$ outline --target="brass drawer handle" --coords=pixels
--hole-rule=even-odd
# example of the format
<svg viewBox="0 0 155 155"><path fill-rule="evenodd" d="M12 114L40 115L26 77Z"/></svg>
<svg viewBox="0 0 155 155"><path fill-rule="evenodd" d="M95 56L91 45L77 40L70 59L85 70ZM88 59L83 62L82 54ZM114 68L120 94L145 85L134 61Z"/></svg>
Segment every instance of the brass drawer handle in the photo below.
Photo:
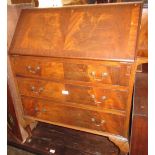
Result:
<svg viewBox="0 0 155 155"><path fill-rule="evenodd" d="M36 105L34 109L36 111L34 112L39 112L39 109ZM47 112L46 108L42 108L42 110L40 110L44 113Z"/></svg>
<svg viewBox="0 0 155 155"><path fill-rule="evenodd" d="M91 120L95 125L96 126L100 127L101 126L104 124L105 124L105 120L101 120L100 122L96 121L96 119L95 118L91 118Z"/></svg>
<svg viewBox="0 0 155 155"><path fill-rule="evenodd" d="M108 76L108 73L106 72L102 72L101 75L102 78Z"/></svg>
<svg viewBox="0 0 155 155"><path fill-rule="evenodd" d="M34 112L38 112L39 111L38 107L35 106L34 110L36 111Z"/></svg>
<svg viewBox="0 0 155 155"><path fill-rule="evenodd" d="M98 101L97 100L95 95L91 95L92 99L94 99L95 104L97 104L97 105L102 103L104 102ZM102 96L101 98L103 101L107 99L107 97L106 96Z"/></svg>
<svg viewBox="0 0 155 155"><path fill-rule="evenodd" d="M91 95L91 96L94 101L96 105L97 103L97 105L103 103L99 101L98 102L95 95Z"/></svg>
<svg viewBox="0 0 155 155"><path fill-rule="evenodd" d="M35 86L31 86L31 91L37 94L38 94L44 91L44 89L45 88L41 87L37 90Z"/></svg>
<svg viewBox="0 0 155 155"><path fill-rule="evenodd" d="M42 108L42 112L44 113L47 112L46 108Z"/></svg>
<svg viewBox="0 0 155 155"><path fill-rule="evenodd" d="M102 72L101 74L101 78L97 78L96 75L95 71L93 71L89 74L94 78L95 81L102 81L104 77L108 76L108 73L106 72Z"/></svg>
<svg viewBox="0 0 155 155"><path fill-rule="evenodd" d="M102 96L101 98L102 100L106 100L107 98L107 96Z"/></svg>
<svg viewBox="0 0 155 155"><path fill-rule="evenodd" d="M30 73L37 74L40 70L41 69L40 66L38 66L34 68L30 67L32 66L27 66L27 69Z"/></svg>

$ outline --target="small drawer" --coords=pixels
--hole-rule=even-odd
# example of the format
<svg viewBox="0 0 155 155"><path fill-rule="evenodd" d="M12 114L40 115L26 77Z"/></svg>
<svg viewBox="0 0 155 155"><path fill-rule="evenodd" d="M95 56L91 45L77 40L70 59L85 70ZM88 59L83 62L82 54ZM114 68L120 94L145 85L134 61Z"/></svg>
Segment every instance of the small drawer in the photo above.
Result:
<svg viewBox="0 0 155 155"><path fill-rule="evenodd" d="M37 57L19 56L12 56L11 59L11 61L13 65L13 69L16 75L23 76L36 77L47 78L51 79L62 80L64 78L63 67L63 63L55 61L52 61L53 59L46 58L42 57L43 58Z"/></svg>
<svg viewBox="0 0 155 155"><path fill-rule="evenodd" d="M92 64L87 61L88 64L82 64L68 63L64 63L64 78L68 80L80 81L87 82L94 82L102 84L118 85L123 86L128 86L130 77L131 68L131 64L125 64L117 62L106 63L105 61L101 63L103 64Z"/></svg>
<svg viewBox="0 0 155 155"><path fill-rule="evenodd" d="M98 112L87 110L83 110L83 109L66 106L50 102L44 100L40 100L32 98L28 98L24 97L22 100L25 115L34 117L45 121L49 121L54 124L55 123L60 123L65 125L69 125L77 127L82 127L82 128L95 130L103 132L108 132L113 134L122 135L123 135L123 130L125 121L125 117L120 115L111 114L102 112Z"/></svg>
<svg viewBox="0 0 155 155"><path fill-rule="evenodd" d="M25 78L17 78L19 90L21 95L33 97L43 98L47 98L52 100L55 101L62 102L67 104L71 103L77 105L82 105L95 107L101 109L108 109L121 110L125 111L127 99L128 97L128 93L127 91L115 90L98 87L94 87L82 86L70 84L65 84L54 82L42 80L37 80Z"/></svg>

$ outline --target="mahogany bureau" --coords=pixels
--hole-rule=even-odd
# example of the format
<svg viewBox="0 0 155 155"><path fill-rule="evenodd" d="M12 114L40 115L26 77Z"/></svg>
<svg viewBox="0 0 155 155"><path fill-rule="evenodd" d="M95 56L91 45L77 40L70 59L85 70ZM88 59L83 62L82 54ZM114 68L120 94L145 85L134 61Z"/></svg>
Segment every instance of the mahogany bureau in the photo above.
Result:
<svg viewBox="0 0 155 155"><path fill-rule="evenodd" d="M83 131L108 137L113 142L120 148L121 152L127 153L129 149L128 135L130 116L132 95L135 73L137 65L136 60L136 50L138 37L139 27L141 16L142 3L138 2L134 3L118 3L98 5L72 6L57 8L35 9L26 9L22 10L17 25L16 29L9 51L9 57L8 61L10 69L12 75L10 81L11 87L16 89L11 91L16 95L17 99L15 105L18 109L21 117L23 118L21 122L23 126L30 124L34 121L40 121L50 123L56 125Z"/></svg>

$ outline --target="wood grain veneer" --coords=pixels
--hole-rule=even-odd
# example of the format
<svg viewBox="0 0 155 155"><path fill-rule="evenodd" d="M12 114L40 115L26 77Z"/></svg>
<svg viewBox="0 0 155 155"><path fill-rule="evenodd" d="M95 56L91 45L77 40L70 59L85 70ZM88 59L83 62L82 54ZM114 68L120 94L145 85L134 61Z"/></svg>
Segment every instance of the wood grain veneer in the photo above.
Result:
<svg viewBox="0 0 155 155"><path fill-rule="evenodd" d="M73 103L77 105L80 104L96 107L102 109L108 109L121 110L125 111L127 102L128 95L128 91L126 90L116 90L99 87L91 87L79 85L63 83L54 82L50 81L39 80L27 78L19 78L18 76L17 80L20 94L24 96L28 96L46 99L52 100L58 102L65 102L66 104ZM66 94L64 92L65 90Z"/></svg>
<svg viewBox="0 0 155 155"><path fill-rule="evenodd" d="M17 76L32 77L51 80L58 81L62 80L73 81L75 82L80 81L85 83L87 82L112 85L123 86L128 86L129 84L129 80L132 67L132 63L117 62L109 61L80 60L74 59L63 59L44 57L19 56L12 56L11 58L14 71Z"/></svg>
<svg viewBox="0 0 155 155"><path fill-rule="evenodd" d="M132 118L132 123L131 138L131 142L130 140L131 145L131 149L130 154L133 155L148 155L148 73L137 73L136 76L136 80L134 94L134 100Z"/></svg>
<svg viewBox="0 0 155 155"><path fill-rule="evenodd" d="M139 23L141 12L142 3L129 3L125 4L117 3L119 4L96 5L74 6L70 7L70 6L61 8L41 9L33 9L23 10L16 31L10 50L10 54L36 55L49 56L59 57L80 58L98 59L107 60L124 60L133 61L135 57L137 36L138 34Z"/></svg>
<svg viewBox="0 0 155 155"><path fill-rule="evenodd" d="M68 125L86 128L105 132L109 132L115 134L123 135L124 129L123 131L123 126L125 119L126 118L122 116L105 113L101 113L88 110L82 110L79 108L71 108L67 106L61 105L60 105L43 100L39 100L30 98L22 98L25 115L35 117L39 119L46 120L54 123L60 123Z"/></svg>
<svg viewBox="0 0 155 155"><path fill-rule="evenodd" d="M139 57L143 57L148 58L148 8L143 8L142 16L141 25L139 37L138 47L138 51L137 56Z"/></svg>

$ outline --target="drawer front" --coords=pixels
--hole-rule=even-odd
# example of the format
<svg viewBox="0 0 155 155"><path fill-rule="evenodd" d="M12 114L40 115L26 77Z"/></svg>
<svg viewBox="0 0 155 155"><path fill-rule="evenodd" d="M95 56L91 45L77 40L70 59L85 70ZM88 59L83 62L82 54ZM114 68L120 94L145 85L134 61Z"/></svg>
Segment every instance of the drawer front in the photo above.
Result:
<svg viewBox="0 0 155 155"><path fill-rule="evenodd" d="M43 58L20 56L15 56L11 58L13 64L13 68L16 75L26 76L37 77L48 78L58 80L62 80L64 75L63 70L63 63L55 61L51 61L54 59Z"/></svg>
<svg viewBox="0 0 155 155"><path fill-rule="evenodd" d="M65 100L65 96L62 95L62 91L65 90L64 84L53 82L46 81L44 80L40 80L24 78L17 78L17 81L20 94L22 95L34 97L43 98L49 98L55 101L63 101Z"/></svg>
<svg viewBox="0 0 155 155"><path fill-rule="evenodd" d="M103 64L96 64L92 65L86 64L65 63L64 64L64 78L68 80L80 81L87 82L94 82L102 84L118 85L123 86L128 86L129 82L130 75L131 69L131 65L129 64L111 63L113 62L109 63L104 62Z"/></svg>
<svg viewBox="0 0 155 155"><path fill-rule="evenodd" d="M81 61L79 59L79 63L74 63L74 59L73 61L64 59L63 61L58 60L60 59L45 58L37 57L17 56L12 56L11 59L13 64L13 68L16 75L31 77L38 77L56 80L56 81L65 79L66 80L78 81L87 82L93 82L103 84L117 85L124 86L128 86L129 82L130 75L131 69L131 64L125 64L117 62L110 62L102 61L101 63L97 63L97 61L87 61L89 60Z"/></svg>
<svg viewBox="0 0 155 155"><path fill-rule="evenodd" d="M65 85L65 89L68 93L69 94L65 95L65 101L70 102L76 103L77 104L81 104L88 105L99 108L111 109L120 110L125 110L126 106L126 104L128 96L128 92L126 91L115 90L109 89L105 89L98 87L88 87L75 85L67 84Z"/></svg>
<svg viewBox="0 0 155 155"><path fill-rule="evenodd" d="M23 78L17 78L20 94L23 95L27 96L43 98L47 98L51 99L55 101L60 101L70 103L79 104L96 107L102 109L100 108L110 109L121 110L125 110L128 93L125 91L106 89L95 87L96 88L90 87L82 86L70 84L65 84L48 81Z"/></svg>
<svg viewBox="0 0 155 155"><path fill-rule="evenodd" d="M90 129L99 131L108 132L115 134L123 135L123 127L125 122L125 118L126 117L117 115L105 113L100 113L93 111L76 108L65 106L64 106L43 100L34 99L30 98L25 98L25 96L22 100L25 115L30 116L47 121L49 121L55 123L61 123L67 125L68 125Z"/></svg>

